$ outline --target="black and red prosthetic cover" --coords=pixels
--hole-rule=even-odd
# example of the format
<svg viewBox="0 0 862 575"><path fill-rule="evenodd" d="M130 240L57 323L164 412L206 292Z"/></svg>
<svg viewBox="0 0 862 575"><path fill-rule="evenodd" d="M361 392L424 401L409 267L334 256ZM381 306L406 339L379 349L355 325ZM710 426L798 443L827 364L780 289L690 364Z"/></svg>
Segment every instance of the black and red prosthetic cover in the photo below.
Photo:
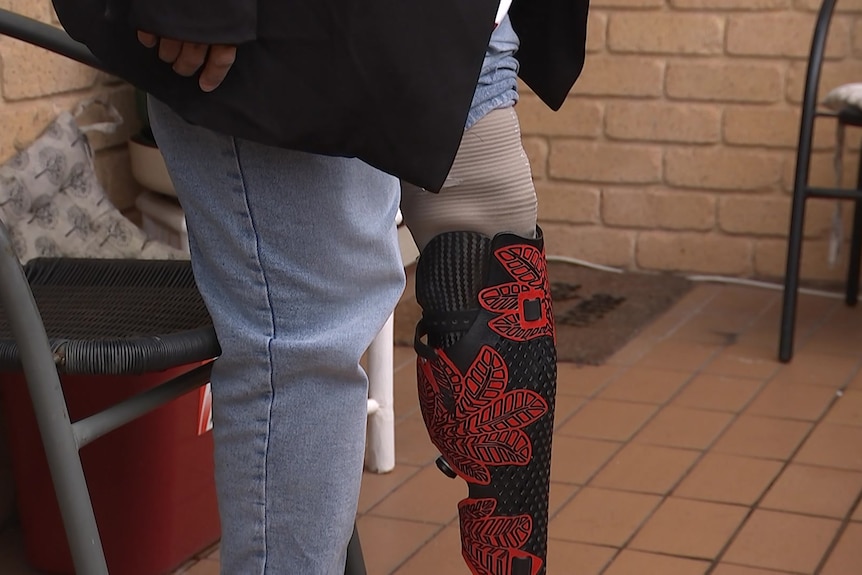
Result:
<svg viewBox="0 0 862 575"><path fill-rule="evenodd" d="M474 575L542 575L546 568L550 462L556 376L553 312L541 231L537 229L537 240L501 233L492 239L471 232L451 232L435 237L423 251L417 270L417 298L424 311L416 336L420 407L432 442L441 452L440 468L467 481L470 496L459 503L462 555Z"/></svg>

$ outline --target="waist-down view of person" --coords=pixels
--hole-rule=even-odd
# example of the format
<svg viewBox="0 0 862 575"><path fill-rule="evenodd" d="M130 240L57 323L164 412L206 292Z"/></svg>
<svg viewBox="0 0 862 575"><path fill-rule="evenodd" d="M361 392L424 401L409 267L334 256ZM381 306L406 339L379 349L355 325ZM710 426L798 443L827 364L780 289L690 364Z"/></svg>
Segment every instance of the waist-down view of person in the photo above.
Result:
<svg viewBox="0 0 862 575"><path fill-rule="evenodd" d="M323 153L273 143L260 127L277 112L252 107L209 122L209 118L259 88L250 80L261 62L273 62L281 43L231 32L229 18L194 19L194 2L128 0L136 9L122 18L95 10L89 16L104 25L74 26L88 16L70 8L71 0L55 0L61 20L96 52L111 45L131 59L158 58L179 80L157 70L145 77L120 65L117 73L160 97L150 97L150 122L185 213L195 279L213 319L222 350L212 372L216 481L222 526L221 573L341 575L356 513L363 463L368 381L359 360L394 308L406 284L394 225L399 206L421 253L416 271L417 298L423 310L416 341L420 406L432 441L441 452L440 469L467 482L470 494L459 505L463 557L469 569L476 575L536 575L546 572L548 493L556 369L553 322L541 231L536 223L536 196L515 110L518 74L537 80L537 92L556 108L563 101L582 64L586 3L542 0L538 20L526 0L516 0L508 11L491 1L475 28L484 40L484 55L464 54L464 61L477 61L470 91L452 95L460 116L463 132L454 148L440 147L442 157L452 153L444 178L429 169L427 179L415 158L374 160L381 149L370 132L356 138L357 125L344 124L345 139L308 138L317 147L355 146L355 154ZM257 5L269 27L288 3L217 0L233 9L239 26ZM284 71L285 80L326 95L332 80ZM540 50L520 55L534 37L533 46L557 37L567 49L547 58L548 74ZM224 47L228 55L211 85L210 57ZM426 102L413 85L404 88L404 102ZM297 2L294 7L303 18L323 4ZM357 96L353 111L373 104L376 99ZM421 147L423 135L410 132L400 137ZM393 166L388 174L363 159ZM565 27L551 14L572 16ZM559 31L537 30L537 20ZM333 128L321 117L321 134ZM440 180L439 190L419 187ZM291 45L303 46L301 30ZM414 113L437 113L431 105Z"/></svg>

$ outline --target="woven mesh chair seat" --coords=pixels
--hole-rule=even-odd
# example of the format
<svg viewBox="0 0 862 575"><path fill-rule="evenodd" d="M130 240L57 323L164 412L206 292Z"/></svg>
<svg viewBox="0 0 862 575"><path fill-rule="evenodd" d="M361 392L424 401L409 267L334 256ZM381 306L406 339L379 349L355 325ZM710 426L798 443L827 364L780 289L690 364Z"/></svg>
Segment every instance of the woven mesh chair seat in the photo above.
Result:
<svg viewBox="0 0 862 575"><path fill-rule="evenodd" d="M42 318L60 371L71 374L136 374L153 372L217 357L220 351L210 317L196 287L189 262L185 261L44 258L31 260L24 268ZM0 371L20 370L18 347L12 336L4 314L0 309Z"/></svg>

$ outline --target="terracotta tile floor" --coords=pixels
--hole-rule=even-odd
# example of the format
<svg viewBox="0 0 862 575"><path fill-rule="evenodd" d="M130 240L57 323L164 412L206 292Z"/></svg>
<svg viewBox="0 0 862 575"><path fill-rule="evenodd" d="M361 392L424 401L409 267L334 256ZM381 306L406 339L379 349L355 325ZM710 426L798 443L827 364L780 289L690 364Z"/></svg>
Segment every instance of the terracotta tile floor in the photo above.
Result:
<svg viewBox="0 0 862 575"><path fill-rule="evenodd" d="M600 368L561 364L552 478L549 573L555 575L860 575L862 563L862 311L845 308L839 300L802 296L796 356L789 366L776 362L780 293L751 288L700 285ZM417 405L411 350L398 348L396 353L397 469L389 475L365 475L360 506L359 525L370 575L450 575L468 573L459 556L456 504L466 491L462 482L445 479L432 464L437 453L427 439ZM11 530L0 541L0 573L29 574L20 557L19 535ZM215 548L179 571L187 575L217 574L219 553Z"/></svg>

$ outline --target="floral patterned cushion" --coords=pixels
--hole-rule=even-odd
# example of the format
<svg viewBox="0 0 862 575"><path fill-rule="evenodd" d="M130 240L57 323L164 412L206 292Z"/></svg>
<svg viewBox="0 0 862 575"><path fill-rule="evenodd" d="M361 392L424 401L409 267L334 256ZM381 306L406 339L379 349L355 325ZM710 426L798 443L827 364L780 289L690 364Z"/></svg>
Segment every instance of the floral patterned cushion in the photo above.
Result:
<svg viewBox="0 0 862 575"><path fill-rule="evenodd" d="M149 239L144 232L119 212L108 198L96 177L91 149L87 137L72 114L63 111L34 143L0 167L0 217L9 231L15 251L22 263L36 257L78 257L138 259L175 259L187 257L183 252Z"/></svg>
<svg viewBox="0 0 862 575"><path fill-rule="evenodd" d="M837 112L850 106L862 109L862 83L849 83L837 87L830 91L824 99L823 104L826 107Z"/></svg>

